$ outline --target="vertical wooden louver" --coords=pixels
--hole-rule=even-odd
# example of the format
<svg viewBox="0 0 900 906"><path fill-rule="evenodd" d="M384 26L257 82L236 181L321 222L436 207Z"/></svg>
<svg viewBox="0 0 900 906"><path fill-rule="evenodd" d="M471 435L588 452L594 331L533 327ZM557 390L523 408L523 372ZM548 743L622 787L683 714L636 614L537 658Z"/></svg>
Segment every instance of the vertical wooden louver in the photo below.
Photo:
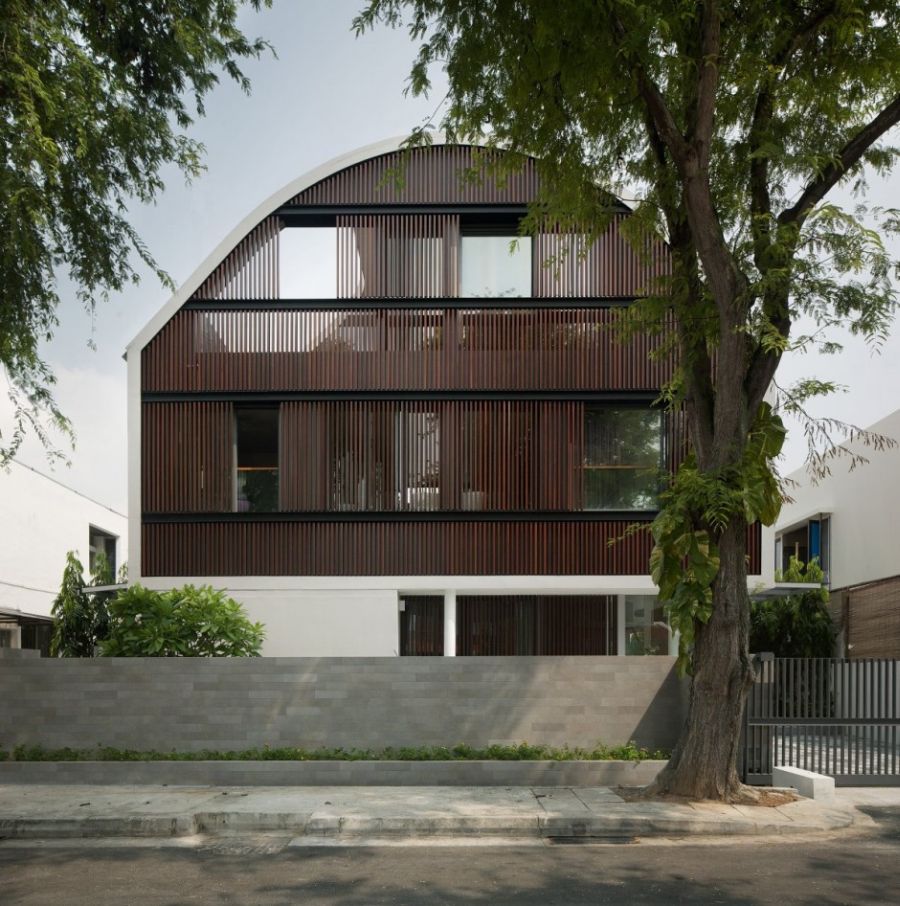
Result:
<svg viewBox="0 0 900 906"><path fill-rule="evenodd" d="M500 183L491 174L492 165L496 162L492 153L466 146L438 145L405 152L393 152L363 161L324 179L293 198L288 204L296 206L304 205L425 203L438 204L527 204L538 195L539 181L534 160L527 158ZM391 174L400 175L401 181L391 178Z"/></svg>
<svg viewBox="0 0 900 906"><path fill-rule="evenodd" d="M180 513L205 512L228 512L233 509L234 479L233 430L233 405L226 402L144 403L142 407L142 508L147 512Z"/></svg>
<svg viewBox="0 0 900 906"><path fill-rule="evenodd" d="M458 296L459 248L459 216L450 214L411 214L337 216L338 271L337 298L445 298Z"/></svg>
<svg viewBox="0 0 900 906"><path fill-rule="evenodd" d="M281 225L278 217L269 217L252 230L216 268L195 293L193 299L276 299L280 296L279 283L279 240Z"/></svg>
<svg viewBox="0 0 900 906"><path fill-rule="evenodd" d="M655 282L669 271L668 249L660 239L648 239L643 250L637 251L623 235L622 225L627 215L623 214L615 217L604 233L589 244L584 235L549 231L538 234L534 239L533 268L533 293L535 297L550 298L565 297L628 298L659 290Z"/></svg>

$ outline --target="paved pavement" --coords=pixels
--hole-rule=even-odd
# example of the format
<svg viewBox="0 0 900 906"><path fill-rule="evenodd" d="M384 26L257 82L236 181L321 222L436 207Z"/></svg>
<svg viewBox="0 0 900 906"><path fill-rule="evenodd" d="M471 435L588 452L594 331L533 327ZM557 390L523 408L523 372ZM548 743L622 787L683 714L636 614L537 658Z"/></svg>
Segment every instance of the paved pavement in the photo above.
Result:
<svg viewBox="0 0 900 906"><path fill-rule="evenodd" d="M738 806L709 803L628 802L608 788L386 787L337 787L221 788L30 785L0 785L0 839L49 839L95 837L167 838L240 833L280 833L304 841L409 838L432 836L504 837L508 839L581 837L622 838L668 835L797 835L866 827L872 820L849 799L839 798L830 805L803 799L777 808Z"/></svg>

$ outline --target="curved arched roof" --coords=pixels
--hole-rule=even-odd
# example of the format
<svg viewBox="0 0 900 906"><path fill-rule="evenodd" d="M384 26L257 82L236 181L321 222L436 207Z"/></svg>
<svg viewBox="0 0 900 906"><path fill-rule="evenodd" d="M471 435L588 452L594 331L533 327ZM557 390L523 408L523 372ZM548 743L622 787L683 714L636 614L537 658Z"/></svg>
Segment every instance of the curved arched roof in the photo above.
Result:
<svg viewBox="0 0 900 906"><path fill-rule="evenodd" d="M235 226L151 319L127 346L126 353L143 349L228 257L240 242L273 213L286 207L310 204L341 204L351 200L363 204L381 201L388 203L444 203L448 201L525 204L533 198L536 190L535 168L527 166L522 177L510 177L508 187L499 190L491 187L462 189L455 182L452 190L446 172L442 175L427 172L427 167L420 172L420 184L407 186L402 197L395 197L393 186L380 187L378 198L358 195L361 191L371 194L378 181L378 174L386 169L385 158L401 150L405 136L398 136L364 146L334 158L293 180L263 201ZM431 145L423 148L422 152L447 146L443 136L436 135ZM358 167L370 161L377 166L371 168Z"/></svg>

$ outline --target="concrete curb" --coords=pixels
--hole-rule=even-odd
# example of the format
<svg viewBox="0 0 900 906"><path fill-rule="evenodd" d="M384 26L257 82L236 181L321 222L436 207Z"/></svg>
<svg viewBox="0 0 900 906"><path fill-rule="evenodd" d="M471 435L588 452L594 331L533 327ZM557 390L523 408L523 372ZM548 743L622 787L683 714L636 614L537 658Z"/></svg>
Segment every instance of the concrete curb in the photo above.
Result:
<svg viewBox="0 0 900 906"><path fill-rule="evenodd" d="M137 785L242 786L379 786L442 786L581 787L644 786L651 782L666 763L658 759L640 762L620 761L211 761L101 762L0 762L0 784Z"/></svg>
<svg viewBox="0 0 900 906"><path fill-rule="evenodd" d="M725 820L711 816L681 817L617 814L574 818L561 816L505 815L388 816L226 811L147 816L64 818L0 818L0 839L61 839L135 837L167 838L199 834L216 835L262 833L282 833L297 837L361 838L368 837L415 838L433 836L530 838L729 836L779 836L827 832L848 828L856 822L853 810L833 810L804 820Z"/></svg>

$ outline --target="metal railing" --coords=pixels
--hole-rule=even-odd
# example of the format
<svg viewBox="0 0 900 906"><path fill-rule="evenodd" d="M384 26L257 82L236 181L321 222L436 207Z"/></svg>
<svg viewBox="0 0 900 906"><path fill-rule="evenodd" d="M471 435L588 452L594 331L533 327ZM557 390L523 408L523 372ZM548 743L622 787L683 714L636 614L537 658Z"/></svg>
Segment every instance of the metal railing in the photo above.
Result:
<svg viewBox="0 0 900 906"><path fill-rule="evenodd" d="M900 785L900 706L900 661L881 659L776 658L756 656L756 680L749 693L745 708L743 756L743 779L750 784L771 784L773 766L791 766L833 776L838 785Z"/></svg>

